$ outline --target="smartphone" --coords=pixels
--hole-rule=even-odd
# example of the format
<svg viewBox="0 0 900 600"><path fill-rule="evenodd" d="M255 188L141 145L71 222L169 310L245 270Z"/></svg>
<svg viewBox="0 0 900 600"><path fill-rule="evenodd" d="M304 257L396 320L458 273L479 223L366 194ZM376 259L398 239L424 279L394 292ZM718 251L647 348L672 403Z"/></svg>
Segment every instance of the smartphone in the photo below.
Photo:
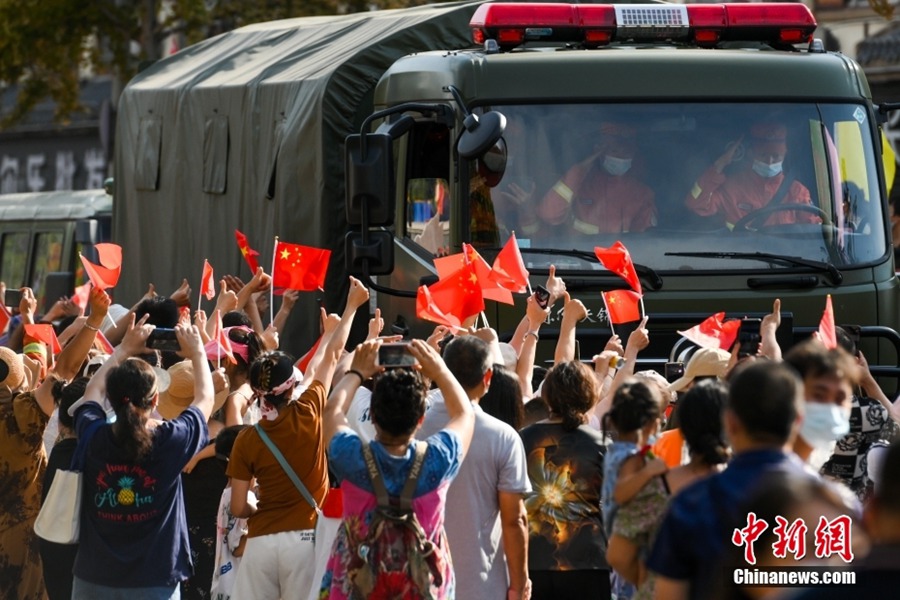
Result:
<svg viewBox="0 0 900 600"><path fill-rule="evenodd" d="M739 357L753 356L757 354L759 348L761 319L757 318L742 318L739 334Z"/></svg>
<svg viewBox="0 0 900 600"><path fill-rule="evenodd" d="M5 296L4 301L6 306L11 307L18 308L21 300L22 294L21 289L7 289L5 292Z"/></svg>
<svg viewBox="0 0 900 600"><path fill-rule="evenodd" d="M378 352L378 365L386 368L411 367L417 364L417 359L409 352L409 342L397 342L395 343L387 343L380 345Z"/></svg>
<svg viewBox="0 0 900 600"><path fill-rule="evenodd" d="M534 295L535 300L542 309L546 309L548 305L550 297L550 293L544 286L538 285L534 290L533 297Z"/></svg>
<svg viewBox="0 0 900 600"><path fill-rule="evenodd" d="M165 351L179 351L181 348L176 336L175 329L156 327L151 333L146 344L148 348Z"/></svg>
<svg viewBox="0 0 900 600"><path fill-rule="evenodd" d="M685 366L683 362L666 362L664 369L664 378L670 383L675 381L684 376Z"/></svg>

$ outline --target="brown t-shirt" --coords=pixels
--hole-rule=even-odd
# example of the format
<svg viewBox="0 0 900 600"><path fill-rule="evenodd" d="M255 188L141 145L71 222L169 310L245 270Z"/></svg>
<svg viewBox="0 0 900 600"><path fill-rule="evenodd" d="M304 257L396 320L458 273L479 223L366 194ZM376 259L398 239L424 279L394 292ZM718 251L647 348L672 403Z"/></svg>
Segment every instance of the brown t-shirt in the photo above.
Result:
<svg viewBox="0 0 900 600"><path fill-rule="evenodd" d="M228 477L249 482L255 476L259 486L258 511L248 519L249 537L254 537L289 531L315 529L316 513L299 492L253 426L241 432L236 439L227 470ZM323 383L315 381L299 398L283 407L274 421L261 420L259 424L280 451L319 505L323 503L329 486L322 427L322 413L326 396Z"/></svg>

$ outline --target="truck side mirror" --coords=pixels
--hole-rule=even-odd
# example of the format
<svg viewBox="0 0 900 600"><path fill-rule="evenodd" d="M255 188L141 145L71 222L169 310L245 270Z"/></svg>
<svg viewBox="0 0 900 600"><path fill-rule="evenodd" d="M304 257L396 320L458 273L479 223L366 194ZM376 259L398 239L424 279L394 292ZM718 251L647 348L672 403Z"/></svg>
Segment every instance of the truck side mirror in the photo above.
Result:
<svg viewBox="0 0 900 600"><path fill-rule="evenodd" d="M390 225L393 219L393 202L395 191L395 185L393 171L393 140L389 134L376 133L366 134L364 157L362 135L352 134L346 138L345 164L347 181L346 198L346 215L348 224L360 226L363 222L363 209L369 210L367 224L371 226Z"/></svg>

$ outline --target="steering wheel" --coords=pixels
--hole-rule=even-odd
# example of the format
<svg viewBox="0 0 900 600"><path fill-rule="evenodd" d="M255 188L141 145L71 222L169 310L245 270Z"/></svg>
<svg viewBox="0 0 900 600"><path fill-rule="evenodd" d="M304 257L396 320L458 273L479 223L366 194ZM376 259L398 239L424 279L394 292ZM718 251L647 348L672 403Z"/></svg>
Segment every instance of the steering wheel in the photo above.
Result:
<svg viewBox="0 0 900 600"><path fill-rule="evenodd" d="M748 231L752 229L748 225L757 221L766 219L773 214L786 211L811 213L819 217L822 221L822 225L831 225L831 220L827 214L820 208L811 204L799 203L793 203L789 204L778 204L766 206L750 212L745 215L734 224L733 231Z"/></svg>

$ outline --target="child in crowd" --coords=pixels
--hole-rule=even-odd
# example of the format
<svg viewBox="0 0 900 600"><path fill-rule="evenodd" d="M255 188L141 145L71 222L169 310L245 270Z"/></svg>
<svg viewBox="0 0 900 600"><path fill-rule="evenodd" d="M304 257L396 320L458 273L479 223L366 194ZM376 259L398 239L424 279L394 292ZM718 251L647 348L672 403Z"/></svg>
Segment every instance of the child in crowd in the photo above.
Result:
<svg viewBox="0 0 900 600"><path fill-rule="evenodd" d="M610 424L616 433L615 441L609 445L604 467L603 510L605 531L610 535L618 507L634 498L653 478L666 472L667 468L664 462L650 454L649 450L659 429L662 411L660 397L656 389L639 380L633 378L625 382L615 393L610 411L604 417L604 432Z"/></svg>
<svg viewBox="0 0 900 600"><path fill-rule="evenodd" d="M248 530L247 518L235 518L230 512L231 494L231 481L229 477L228 483L223 491L218 511L217 528L217 540L214 569L210 593L212 600L230 600L235 576L237 572L246 541ZM247 425L237 425L225 428L216 436L215 447L216 458L227 464L237 435ZM255 504L256 498L251 490L250 494L250 503Z"/></svg>

